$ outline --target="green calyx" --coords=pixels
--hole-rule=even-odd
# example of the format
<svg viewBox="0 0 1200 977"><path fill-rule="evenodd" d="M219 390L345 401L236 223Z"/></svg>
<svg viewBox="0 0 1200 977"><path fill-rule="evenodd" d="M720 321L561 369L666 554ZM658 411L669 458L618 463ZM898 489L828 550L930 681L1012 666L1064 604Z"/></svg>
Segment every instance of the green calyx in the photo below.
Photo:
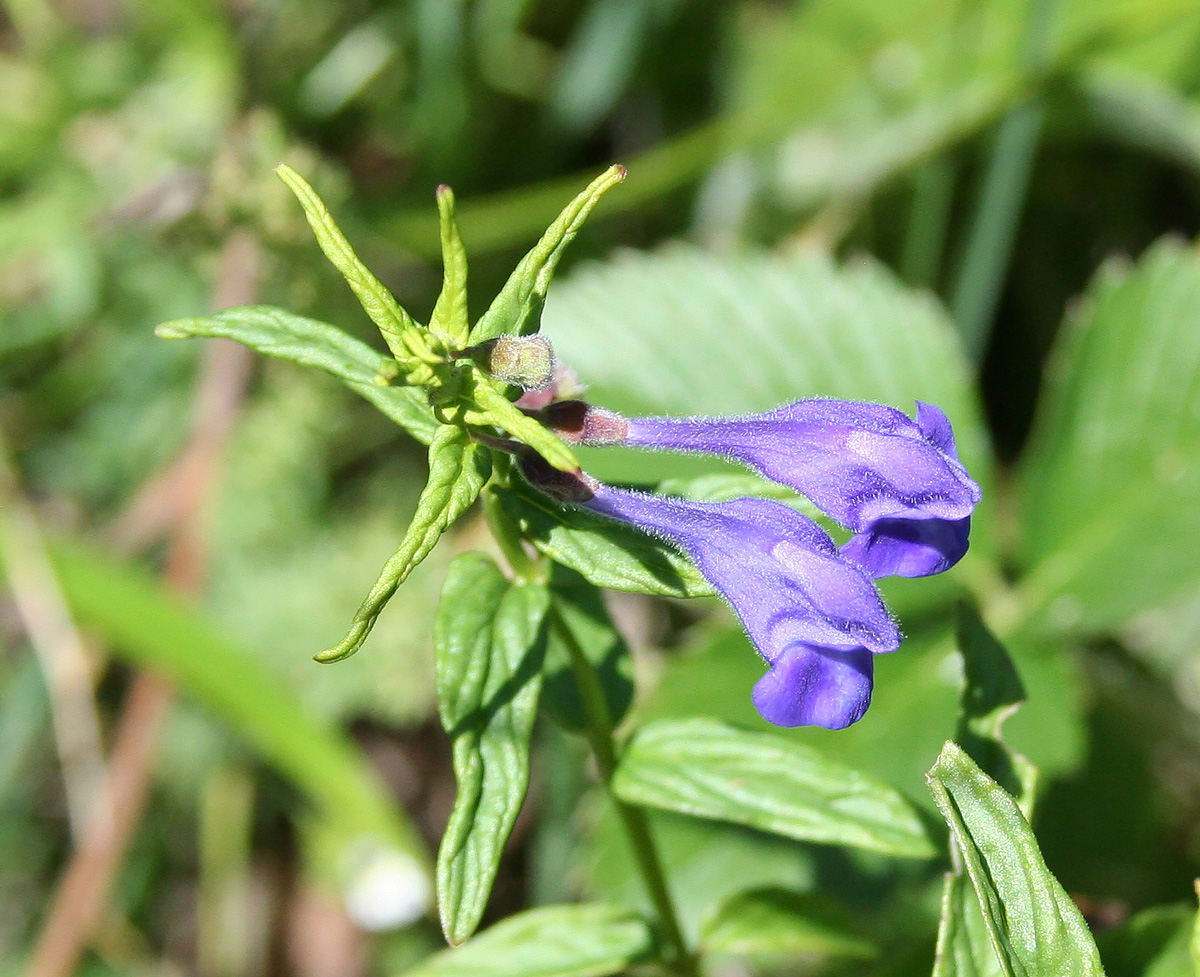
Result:
<svg viewBox="0 0 1200 977"><path fill-rule="evenodd" d="M492 435L497 431L534 449L555 467L568 472L579 468L572 452L557 436L513 406L514 386L530 386L523 374L515 379L510 368L491 370L488 358L470 355L483 344L509 346L508 337L523 337L537 332L546 291L562 253L604 192L624 178L625 168L613 165L573 200L520 263L486 312L471 326L467 304L467 257L455 218L453 192L446 186L437 189L444 271L443 285L427 326L415 320L359 258L315 191L295 170L282 163L275 170L297 197L325 255L337 267L385 340L395 362L395 373L381 372L376 383L421 388L439 421Z"/></svg>

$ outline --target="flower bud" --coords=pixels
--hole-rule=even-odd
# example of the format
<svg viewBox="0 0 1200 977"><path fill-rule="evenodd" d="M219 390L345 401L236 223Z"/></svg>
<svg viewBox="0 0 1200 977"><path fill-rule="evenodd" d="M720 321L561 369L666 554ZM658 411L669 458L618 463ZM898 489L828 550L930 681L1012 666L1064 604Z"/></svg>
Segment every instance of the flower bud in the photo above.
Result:
<svg viewBox="0 0 1200 977"><path fill-rule="evenodd" d="M553 467L535 452L528 451L520 457L519 463L523 475L531 485L558 501L577 504L586 502L593 498L599 483L581 470L573 473L564 472Z"/></svg>
<svg viewBox="0 0 1200 977"><path fill-rule="evenodd" d="M569 400L550 404L536 415L538 419L567 443L588 446L605 446L625 443L628 432L628 421L621 415L609 410L593 406L579 400Z"/></svg>
<svg viewBox="0 0 1200 977"><path fill-rule="evenodd" d="M540 390L550 386L554 378L554 355L550 340L537 334L529 336L501 336L465 350L459 355L472 357L491 377L517 385L527 390Z"/></svg>
<svg viewBox="0 0 1200 977"><path fill-rule="evenodd" d="M556 360L551 384L541 389L525 391L515 402L518 407L533 411L539 410L556 401L581 397L586 388L577 375L570 367Z"/></svg>

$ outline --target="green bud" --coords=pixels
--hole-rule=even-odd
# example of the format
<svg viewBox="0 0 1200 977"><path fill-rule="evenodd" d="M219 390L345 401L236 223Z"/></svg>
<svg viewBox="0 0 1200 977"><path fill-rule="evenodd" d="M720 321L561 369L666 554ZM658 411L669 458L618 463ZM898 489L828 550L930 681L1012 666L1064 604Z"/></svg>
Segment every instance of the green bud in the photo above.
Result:
<svg viewBox="0 0 1200 977"><path fill-rule="evenodd" d="M550 341L543 336L535 334L528 336L501 336L462 351L458 356L469 356L491 376L504 382L517 385L526 390L543 390L553 382L555 362L553 350Z"/></svg>

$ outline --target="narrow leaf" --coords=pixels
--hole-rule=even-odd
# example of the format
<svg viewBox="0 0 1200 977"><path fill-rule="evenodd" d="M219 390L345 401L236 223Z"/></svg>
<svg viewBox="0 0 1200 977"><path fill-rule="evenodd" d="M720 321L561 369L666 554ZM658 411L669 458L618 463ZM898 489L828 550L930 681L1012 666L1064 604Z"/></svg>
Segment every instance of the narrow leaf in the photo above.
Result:
<svg viewBox="0 0 1200 977"><path fill-rule="evenodd" d="M541 907L510 916L463 946L437 953L406 973L403 977L606 977L650 956L655 944L648 924L629 909L595 903Z"/></svg>
<svg viewBox="0 0 1200 977"><path fill-rule="evenodd" d="M614 165L597 178L565 208L547 230L539 242L521 261L489 308L475 325L470 338L473 344L505 334L523 335L538 331L542 309L550 282L563 252L603 194L625 178L624 167Z"/></svg>
<svg viewBox="0 0 1200 977"><path fill-rule="evenodd" d="M232 308L210 316L174 320L160 324L155 331L160 338L220 337L237 341L262 354L324 370L370 401L386 415L423 443L429 444L438 425L423 390L415 387L390 385L398 372L394 359L382 355L335 326L268 306L244 306Z"/></svg>
<svg viewBox="0 0 1200 977"><path fill-rule="evenodd" d="M602 517L577 507L561 505L522 483L499 495L500 504L508 518L520 528L521 535L548 557L574 570L596 586L621 591L678 597L712 596L716 592L689 560L664 543L632 526Z"/></svg>
<svg viewBox="0 0 1200 977"><path fill-rule="evenodd" d="M461 348L467 344L469 333L469 323L467 299L467 258L455 217L455 199L451 189L444 185L439 187L437 193L443 266L443 285L430 319L430 326L433 331L443 333L454 347Z"/></svg>
<svg viewBox="0 0 1200 977"><path fill-rule="evenodd" d="M1038 977L1045 974L1104 975L1096 948L1083 917L1044 863L1034 835L1012 796L986 776L961 748L948 742L926 778L935 801L949 827L982 911L987 930L1005 977Z"/></svg>
<svg viewBox="0 0 1200 977"><path fill-rule="evenodd" d="M513 437L536 451L552 466L565 472L577 472L581 467L570 449L557 435L518 408L487 379L477 377L471 395L478 407L477 411L467 411L463 417L464 422L470 425L499 427Z"/></svg>
<svg viewBox="0 0 1200 977"><path fill-rule="evenodd" d="M411 359L413 351L406 339L419 331L419 327L392 295L358 257L315 191L300 174L284 163L276 167L277 174L296 196L324 254L348 282L363 308L380 330L388 346L398 360Z"/></svg>
<svg viewBox="0 0 1200 977"><path fill-rule="evenodd" d="M443 930L449 943L456 945L471 937L485 909L503 850L524 799L529 777L529 745L536 712L545 644L541 632L550 597L545 587L534 584L510 584L490 558L477 552L460 555L449 567L435 622L436 679L441 721L451 740L458 788L455 803L439 850L437 868L438 901Z"/></svg>
<svg viewBox="0 0 1200 977"><path fill-rule="evenodd" d="M603 693L610 721L614 726L622 722L633 698L632 665L627 644L612 622L601 592L576 573L555 563L551 580L551 596L559 621L591 664ZM576 682L570 658L558 628L548 628L543 688L541 700L544 708L560 726L576 732L583 732L586 713Z"/></svg>
<svg viewBox="0 0 1200 977"><path fill-rule="evenodd" d="M840 845L905 857L931 857L935 850L914 807L891 787L867 775L824 758L815 750L775 734L745 732L710 719L653 722L637 731L622 757L613 782L614 793L627 802L707 818L733 822L795 839Z"/></svg>
<svg viewBox="0 0 1200 977"><path fill-rule="evenodd" d="M808 956L871 959L878 955L878 949L872 943L853 931L835 905L812 895L802 895L778 888L763 888L740 893L728 900L704 926L701 946L706 954L727 954L757 958Z"/></svg>
<svg viewBox="0 0 1200 977"><path fill-rule="evenodd" d="M387 562L355 615L348 633L338 644L316 655L316 660L327 663L344 659L357 651L370 632L379 614L392 595L409 574L430 552L440 536L476 499L490 471L488 452L472 441L462 429L444 424L436 432L429 448L429 480L419 498L413 519L399 548Z"/></svg>
<svg viewBox="0 0 1200 977"><path fill-rule="evenodd" d="M1002 970L981 913L978 901L965 876L960 872L946 873L943 891L941 918L932 977L1002 977Z"/></svg>

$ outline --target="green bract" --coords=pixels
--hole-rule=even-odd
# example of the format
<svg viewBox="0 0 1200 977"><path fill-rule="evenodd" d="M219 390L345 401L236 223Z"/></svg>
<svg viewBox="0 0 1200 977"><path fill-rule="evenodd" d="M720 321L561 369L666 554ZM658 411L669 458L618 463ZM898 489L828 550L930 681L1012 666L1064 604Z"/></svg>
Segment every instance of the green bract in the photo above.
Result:
<svg viewBox="0 0 1200 977"><path fill-rule="evenodd" d="M476 499L492 473L491 452L476 439L513 439L533 449L555 468L570 472L580 468L571 450L557 436L512 404L519 390L487 372L464 351L502 336L537 333L547 290L562 253L603 193L624 178L625 168L613 165L573 200L520 263L489 308L472 327L467 310L467 258L455 219L453 193L443 185L437 192L444 270L443 285L427 327L416 321L359 258L313 188L290 166L279 164L277 174L296 195L324 254L342 274L393 354L388 359L333 326L262 305L229 309L212 316L181 319L161 324L155 332L164 339L216 336L237 340L259 352L326 370L354 389L429 448L430 475L407 533L366 597L344 639L315 657L322 662L338 661L356 652L394 591L431 550L440 536Z"/></svg>

